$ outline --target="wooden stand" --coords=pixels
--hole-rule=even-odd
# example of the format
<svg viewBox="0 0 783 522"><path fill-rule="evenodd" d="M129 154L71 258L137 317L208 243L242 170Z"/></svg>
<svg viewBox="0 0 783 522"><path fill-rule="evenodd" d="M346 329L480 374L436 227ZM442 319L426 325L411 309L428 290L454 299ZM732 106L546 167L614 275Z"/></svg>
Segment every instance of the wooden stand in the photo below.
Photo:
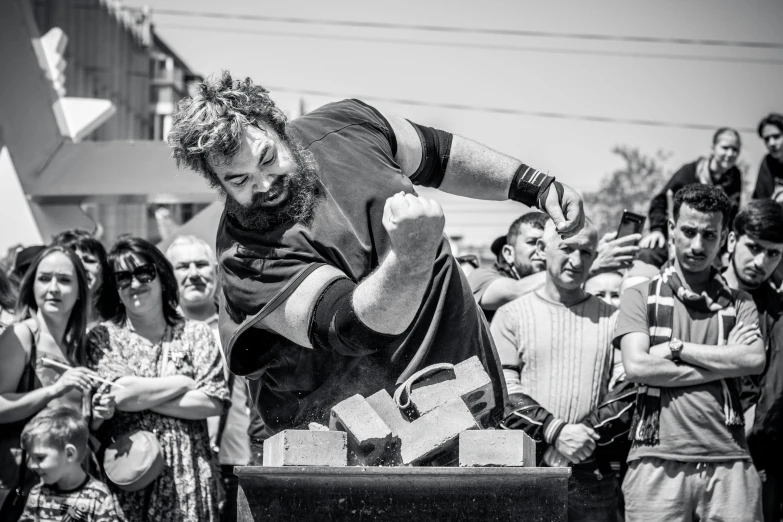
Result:
<svg viewBox="0 0 783 522"><path fill-rule="evenodd" d="M567 505L569 468L470 468L448 467L341 467L235 467L235 474L239 477L238 520L244 522L268 520L293 521L352 520L373 521L460 521L477 520L482 522L517 520L551 522L567 520Z"/></svg>

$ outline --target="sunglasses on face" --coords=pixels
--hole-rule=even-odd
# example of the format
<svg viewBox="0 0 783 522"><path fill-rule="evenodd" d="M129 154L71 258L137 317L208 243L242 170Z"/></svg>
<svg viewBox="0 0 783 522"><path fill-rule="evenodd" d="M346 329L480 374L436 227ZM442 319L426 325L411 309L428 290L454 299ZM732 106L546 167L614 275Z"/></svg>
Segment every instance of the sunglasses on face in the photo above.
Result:
<svg viewBox="0 0 783 522"><path fill-rule="evenodd" d="M153 264L145 264L135 268L133 271L116 271L114 274L114 278L117 288L121 290L127 288L131 285L133 277L140 283L144 284L154 281L157 275L156 269Z"/></svg>

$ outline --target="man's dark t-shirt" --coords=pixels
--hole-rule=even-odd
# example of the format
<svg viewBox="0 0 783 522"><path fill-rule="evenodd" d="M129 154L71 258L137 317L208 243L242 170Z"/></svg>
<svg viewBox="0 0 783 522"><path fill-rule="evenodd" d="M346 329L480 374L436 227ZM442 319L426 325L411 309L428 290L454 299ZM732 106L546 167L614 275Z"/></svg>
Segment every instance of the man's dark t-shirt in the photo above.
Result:
<svg viewBox="0 0 783 522"><path fill-rule="evenodd" d="M783 296L769 284L765 283L758 288L750 292L758 309L759 315L759 325L766 344L766 364L764 372L760 375L746 376L742 378L742 391L741 396L744 410L755 404L756 408L752 428L748 437L748 443L751 454L758 469L762 469L780 476L783 471L783 352Z"/></svg>
<svg viewBox="0 0 783 522"><path fill-rule="evenodd" d="M759 170L753 195L753 199L761 199L774 198L783 191L783 162L780 162L768 153L762 160Z"/></svg>
<svg viewBox="0 0 783 522"><path fill-rule="evenodd" d="M481 300L485 292L493 282L499 279L508 278L516 280L517 278L514 272L496 262L491 268L479 267L472 271L467 278L472 290L474 298L481 308ZM482 308L482 310L488 323L492 323L491 322L496 310L490 310Z"/></svg>
<svg viewBox="0 0 783 522"><path fill-rule="evenodd" d="M701 159L684 165L677 171L663 188L651 201L649 215L649 227L651 231L658 230L668 236L667 216L667 192L671 191L673 195L683 187L692 184L700 183L699 174L699 169L707 167L708 158ZM742 187L742 177L741 172L736 166L729 169L716 179L713 172L708 174L713 177L712 185L722 188L732 203L732 209L729 224L737 213Z"/></svg>
<svg viewBox="0 0 783 522"><path fill-rule="evenodd" d="M325 195L316 206L312 227L289 223L265 232L244 230L224 212L218 231L217 246L223 290L219 332L231 372L247 376L252 399L264 422L265 432L259 438L312 421L325 422L334 403L358 393L366 396L384 388L391 390L414 373L431 364L445 362L458 363L477 354L494 383L495 408L485 423L498 423L503 409L504 384L498 358L486 323L473 298L471 290L444 237L435 258L433 274L419 311L398 347L359 357L347 357L336 352L307 349L271 332L253 327L265 305L270 310L284 302L307 275L324 263L340 269L357 284L373 272L390 249L389 237L381 221L386 199L401 191L414 194L413 180L402 174L394 159L397 140L387 121L377 110L355 99L330 104L289 123L288 130L314 156Z"/></svg>

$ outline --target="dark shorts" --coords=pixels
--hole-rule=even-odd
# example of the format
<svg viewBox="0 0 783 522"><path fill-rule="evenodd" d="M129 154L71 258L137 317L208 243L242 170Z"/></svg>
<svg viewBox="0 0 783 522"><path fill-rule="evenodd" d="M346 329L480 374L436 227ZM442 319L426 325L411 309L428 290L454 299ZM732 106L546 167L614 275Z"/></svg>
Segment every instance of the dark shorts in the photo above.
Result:
<svg viewBox="0 0 783 522"><path fill-rule="evenodd" d="M568 484L568 522L602 522L615 520L618 501L619 489L617 477L615 473L600 474L588 469L582 469L578 466L573 468L571 477Z"/></svg>

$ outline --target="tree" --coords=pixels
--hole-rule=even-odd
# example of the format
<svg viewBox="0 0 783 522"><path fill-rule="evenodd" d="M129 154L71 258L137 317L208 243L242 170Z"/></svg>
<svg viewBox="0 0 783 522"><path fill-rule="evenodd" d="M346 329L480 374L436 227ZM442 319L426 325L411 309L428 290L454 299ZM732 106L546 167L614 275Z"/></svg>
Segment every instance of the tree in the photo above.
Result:
<svg viewBox="0 0 783 522"><path fill-rule="evenodd" d="M664 186L668 178L664 170L664 163L670 155L660 150L651 156L643 153L638 149L628 146L618 146L612 149L613 153L621 157L625 165L602 179L599 189L593 192L585 193L583 197L586 214L593 222L601 234L616 230L623 210L626 209L646 216L649 210L650 201Z"/></svg>

